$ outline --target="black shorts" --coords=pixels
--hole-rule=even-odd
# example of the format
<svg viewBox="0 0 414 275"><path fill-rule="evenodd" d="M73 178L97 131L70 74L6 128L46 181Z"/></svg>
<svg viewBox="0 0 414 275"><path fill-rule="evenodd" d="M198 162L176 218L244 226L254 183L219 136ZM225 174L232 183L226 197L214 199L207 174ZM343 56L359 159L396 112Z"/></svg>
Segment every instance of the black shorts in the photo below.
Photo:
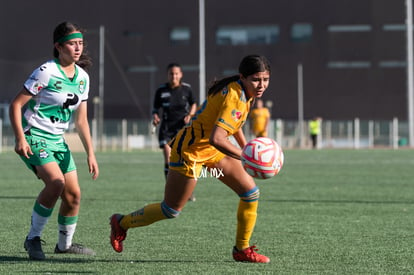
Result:
<svg viewBox="0 0 414 275"><path fill-rule="evenodd" d="M167 121L162 121L160 126L158 135L159 145L160 148L163 148L165 144L167 144L178 132L184 125L184 121L180 120L178 121L171 122Z"/></svg>

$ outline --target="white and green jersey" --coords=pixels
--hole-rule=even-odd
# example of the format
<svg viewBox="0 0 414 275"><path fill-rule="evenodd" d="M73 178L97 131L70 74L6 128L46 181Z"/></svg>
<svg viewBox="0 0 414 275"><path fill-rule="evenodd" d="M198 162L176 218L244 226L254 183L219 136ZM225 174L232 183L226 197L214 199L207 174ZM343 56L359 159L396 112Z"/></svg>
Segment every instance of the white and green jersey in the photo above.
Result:
<svg viewBox="0 0 414 275"><path fill-rule="evenodd" d="M88 99L89 87L89 75L80 67L75 64L75 74L73 79L69 79L62 70L57 59L46 62L34 71L24 85L28 92L34 96L29 101L23 117L23 127L25 132L33 127L54 135L62 135L69 125L73 113L79 106L81 102Z"/></svg>

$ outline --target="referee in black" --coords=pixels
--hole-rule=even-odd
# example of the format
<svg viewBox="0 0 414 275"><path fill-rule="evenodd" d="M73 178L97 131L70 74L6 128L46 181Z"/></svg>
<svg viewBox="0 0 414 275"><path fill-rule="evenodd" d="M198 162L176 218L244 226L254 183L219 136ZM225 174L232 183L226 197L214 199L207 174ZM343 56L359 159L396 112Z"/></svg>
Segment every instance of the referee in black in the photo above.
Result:
<svg viewBox="0 0 414 275"><path fill-rule="evenodd" d="M167 67L168 82L161 85L156 91L154 101L152 114L153 116L153 125L157 126L160 124L158 136L159 142L159 146L163 149L164 161L164 172L166 178L168 173L169 158L171 149L168 144L168 143L177 133L183 126L190 122L191 118L195 113L197 105L190 85L186 83L182 82L183 73L180 65L176 63L170 63ZM189 200L194 201L196 197L192 196Z"/></svg>

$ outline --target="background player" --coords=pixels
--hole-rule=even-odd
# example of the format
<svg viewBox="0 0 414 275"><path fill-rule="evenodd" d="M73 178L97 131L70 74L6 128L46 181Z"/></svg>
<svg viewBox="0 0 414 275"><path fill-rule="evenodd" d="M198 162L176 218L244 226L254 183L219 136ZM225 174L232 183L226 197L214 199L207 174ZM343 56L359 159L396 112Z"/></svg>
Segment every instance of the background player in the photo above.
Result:
<svg viewBox="0 0 414 275"><path fill-rule="evenodd" d="M270 113L268 108L264 107L263 100L261 99L256 99L256 108L252 109L252 110L250 114L251 121L251 125L252 132L255 136L256 137L267 137L268 133L268 125L270 118Z"/></svg>
<svg viewBox="0 0 414 275"><path fill-rule="evenodd" d="M321 124L322 118L320 117L315 116L310 120L308 124L309 128L309 132L312 144L312 148L315 149L319 148L318 147L318 141L321 130Z"/></svg>

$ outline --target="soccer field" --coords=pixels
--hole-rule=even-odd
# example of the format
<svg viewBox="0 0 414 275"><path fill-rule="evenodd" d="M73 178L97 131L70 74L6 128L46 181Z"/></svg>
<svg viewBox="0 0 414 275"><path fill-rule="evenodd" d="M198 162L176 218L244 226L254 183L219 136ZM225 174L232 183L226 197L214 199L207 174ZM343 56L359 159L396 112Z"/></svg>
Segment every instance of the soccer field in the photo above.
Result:
<svg viewBox="0 0 414 275"><path fill-rule="evenodd" d="M75 153L82 191L82 206L74 241L89 246L98 253L94 258L74 255L54 255L53 251L57 238L57 206L44 232L46 261L40 262L29 261L22 244L29 228L31 211L35 199L43 184L27 169L17 155L11 152L0 154L1 223L0 234L0 274L414 274L414 179L414 150L286 150L285 155L285 164L280 174L268 180L257 181L261 194L258 219L252 241L272 262L268 264L250 264L233 262L231 250L234 243L238 198L218 180L210 177L200 179L195 192L197 201L188 203L182 214L175 220L162 221L147 227L131 229L124 244L124 251L120 254L114 252L109 243L109 216L113 213L128 213L139 208L145 204L162 200L164 182L162 158L161 152L142 151L126 153L97 153L101 174L99 179L93 183L87 171L85 153Z"/></svg>

